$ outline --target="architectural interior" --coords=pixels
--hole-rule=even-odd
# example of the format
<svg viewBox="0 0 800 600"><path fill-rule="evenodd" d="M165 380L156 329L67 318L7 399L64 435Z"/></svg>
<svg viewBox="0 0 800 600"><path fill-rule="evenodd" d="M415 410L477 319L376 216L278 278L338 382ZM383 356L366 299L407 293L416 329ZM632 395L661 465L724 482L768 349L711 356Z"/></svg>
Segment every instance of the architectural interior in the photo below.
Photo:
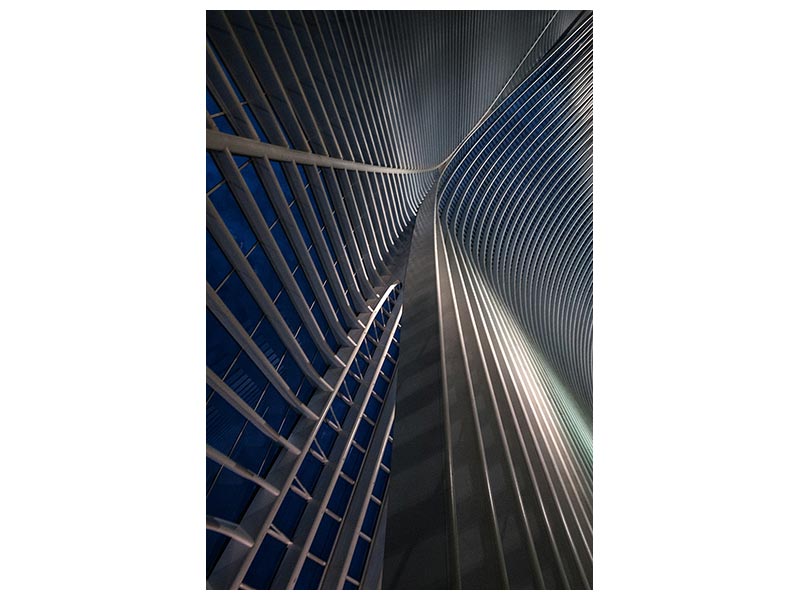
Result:
<svg viewBox="0 0 800 600"><path fill-rule="evenodd" d="M207 227L206 584L208 589L592 589L592 554L592 11L351 12L207 11L206 148Z"/></svg>

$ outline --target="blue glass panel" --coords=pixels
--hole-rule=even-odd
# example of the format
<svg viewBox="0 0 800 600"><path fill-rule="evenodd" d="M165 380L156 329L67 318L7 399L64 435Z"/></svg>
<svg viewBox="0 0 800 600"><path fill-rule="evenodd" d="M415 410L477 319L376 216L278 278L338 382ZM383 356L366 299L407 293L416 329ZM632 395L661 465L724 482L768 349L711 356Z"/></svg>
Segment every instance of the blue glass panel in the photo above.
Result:
<svg viewBox="0 0 800 600"><path fill-rule="evenodd" d="M302 372L293 358L287 354L279 370L279 372L289 387L293 392L297 391L302 381L303 377Z"/></svg>
<svg viewBox="0 0 800 600"><path fill-rule="evenodd" d="M268 139L266 135L252 111L249 105L245 104L243 107L259 138L262 142L269 143Z"/></svg>
<svg viewBox="0 0 800 600"><path fill-rule="evenodd" d="M327 321L318 303L316 303L311 309L312 314L319 327L322 331L326 330L328 327Z"/></svg>
<svg viewBox="0 0 800 600"><path fill-rule="evenodd" d="M223 377L225 372L232 362L239 350L239 346L235 341L228 333L211 312L207 310L206 331L206 344L207 366L219 376Z"/></svg>
<svg viewBox="0 0 800 600"><path fill-rule="evenodd" d="M355 579L360 580L362 576L367 555L369 548L369 542L359 537L355 549L348 573L349 576Z"/></svg>
<svg viewBox="0 0 800 600"><path fill-rule="evenodd" d="M372 433L373 428L370 424L363 420L362 420L359 425L354 438L357 443L366 449L368 446Z"/></svg>
<svg viewBox="0 0 800 600"><path fill-rule="evenodd" d="M343 589L359 589L358 586L352 583L348 580L345 580L343 587Z"/></svg>
<svg viewBox="0 0 800 600"><path fill-rule="evenodd" d="M251 424L248 422L231 456L238 463L252 471L258 473L267 453L272 447L276 443L268 438Z"/></svg>
<svg viewBox="0 0 800 600"><path fill-rule="evenodd" d="M271 298L274 300L282 289L282 285L270 262L267 258L260 245L255 247L248 257L249 262L259 278L262 284Z"/></svg>
<svg viewBox="0 0 800 600"><path fill-rule="evenodd" d="M247 186L256 202L268 227L270 227L276 222L277 218L268 194L265 189L256 171L254 164L252 162L240 171L247 185Z"/></svg>
<svg viewBox="0 0 800 600"><path fill-rule="evenodd" d="M244 581L247 585L256 589L265 589L269 588L279 565L288 546L268 535L262 543L244 579Z"/></svg>
<svg viewBox="0 0 800 600"><path fill-rule="evenodd" d="M307 228L301 212L297 202L291 205L291 210L295 220L298 228L304 241L306 248L312 244L312 240Z"/></svg>
<svg viewBox="0 0 800 600"><path fill-rule="evenodd" d="M310 306L315 302L315 297L308 280L302 270L303 269L299 269L293 273L299 288L308 305Z"/></svg>
<svg viewBox="0 0 800 600"><path fill-rule="evenodd" d="M207 514L238 523L249 505L258 488L255 484L236 475L227 469L223 469L207 498Z"/></svg>
<svg viewBox="0 0 800 600"><path fill-rule="evenodd" d="M305 376L299 390L297 391L296 395L299 401L304 404L308 404L308 402L316 389L316 388Z"/></svg>
<svg viewBox="0 0 800 600"><path fill-rule="evenodd" d="M302 514L306 506L306 501L294 492L290 490L284 499L274 519L274 523L277 528L288 537L292 537Z"/></svg>
<svg viewBox="0 0 800 600"><path fill-rule="evenodd" d="M311 186L307 186L306 191L312 208L316 217L317 223L319 228L325 224L321 214L319 209L317 200L315 195ZM310 225L313 223L309 223Z"/></svg>
<svg viewBox="0 0 800 600"><path fill-rule="evenodd" d="M268 449L261 466L256 472L256 474L263 477L269 472L278 456L282 447L278 443L273 443Z"/></svg>
<svg viewBox="0 0 800 600"><path fill-rule="evenodd" d="M372 396L371 396L365 410L365 414L372 420L376 422L382 406L378 399Z"/></svg>
<svg viewBox="0 0 800 600"><path fill-rule="evenodd" d="M349 410L349 406L340 398L337 396L334 400L332 404L332 410L340 424L343 422Z"/></svg>
<svg viewBox="0 0 800 600"><path fill-rule="evenodd" d="M226 133L232 135L236 135L236 134L230 122L227 117L223 114L213 118L213 120L217 127L221 132Z"/></svg>
<svg viewBox="0 0 800 600"><path fill-rule="evenodd" d="M236 165L241 169L242 166L250 160L250 157L241 155L233 154L233 158Z"/></svg>
<svg viewBox="0 0 800 600"><path fill-rule="evenodd" d="M289 240L281 224L277 223L272 227L271 231L282 255L290 271L294 271L299 263Z"/></svg>
<svg viewBox="0 0 800 600"><path fill-rule="evenodd" d="M306 489L309 493L313 493L314 488L324 465L309 453L306 456L298 471L297 477L300 482Z"/></svg>
<svg viewBox="0 0 800 600"><path fill-rule="evenodd" d="M328 365L321 353L317 352L311 362L317 372L324 376L328 368Z"/></svg>
<svg viewBox="0 0 800 600"><path fill-rule="evenodd" d="M227 184L224 184L210 195L212 202L226 226L242 250L249 250L255 244L256 239L251 229L235 200Z"/></svg>
<svg viewBox="0 0 800 600"><path fill-rule="evenodd" d="M298 165L298 168L299 174L303 183L304 187L308 187L309 183L306 173L306 169L310 168L308 167Z"/></svg>
<svg viewBox="0 0 800 600"><path fill-rule="evenodd" d="M290 149L296 149L292 142L290 137L287 132L283 124L276 114L276 119L286 142Z"/></svg>
<svg viewBox="0 0 800 600"><path fill-rule="evenodd" d="M208 577L216 564L230 539L226 536L217 532L206 530L206 561L207 577Z"/></svg>
<svg viewBox="0 0 800 600"><path fill-rule="evenodd" d="M348 373L343 382L342 388L347 392L346 394L351 400L354 399L359 386L359 384L355 378L349 373Z"/></svg>
<svg viewBox="0 0 800 600"><path fill-rule="evenodd" d="M247 354L242 352L239 356L225 379L225 383L243 400L249 405L255 409L265 388L268 382L266 378L259 368L254 364Z"/></svg>
<svg viewBox="0 0 800 600"><path fill-rule="evenodd" d="M309 248L309 254L316 270L319 275L321 281L325 281L327 277L326 273L320 260L319 256L314 247ZM328 293L329 297L332 297L329 291Z"/></svg>
<svg viewBox="0 0 800 600"><path fill-rule="evenodd" d="M223 112L219 106L208 88L207 89L207 111L210 115L214 115L218 113Z"/></svg>
<svg viewBox="0 0 800 600"><path fill-rule="evenodd" d="M258 412L262 417L271 427L277 431L283 422L286 413L290 410L289 406L274 386L270 386L259 405Z"/></svg>
<svg viewBox="0 0 800 600"><path fill-rule="evenodd" d="M319 525L317 532L310 548L311 552L324 561L328 559L339 528L339 524L334 518L325 513Z"/></svg>
<svg viewBox="0 0 800 600"><path fill-rule="evenodd" d="M383 399L385 399L385 395L390 383L383 378L379 376L377 379L375 384L373 388L374 393L375 393Z"/></svg>
<svg viewBox="0 0 800 600"><path fill-rule="evenodd" d="M301 320L293 304L285 292L280 295L275 303L290 330L294 334L301 325Z"/></svg>
<svg viewBox="0 0 800 600"><path fill-rule="evenodd" d="M348 452L347 457L343 466L343 472L348 475L351 479L355 480L358 478L359 470L363 461L364 454L356 448L351 446Z"/></svg>
<svg viewBox="0 0 800 600"><path fill-rule="evenodd" d="M291 410L287 411L286 415L282 424L279 428L278 431L284 438L288 438L300 418L299 414Z"/></svg>
<svg viewBox="0 0 800 600"><path fill-rule="evenodd" d="M389 476L386 472L379 468L375 485L373 489L373 495L382 500L388 483Z"/></svg>
<svg viewBox="0 0 800 600"><path fill-rule="evenodd" d="M331 349L335 352L339 347L339 346L333 333L331 330L327 330L324 335L325 340Z"/></svg>
<svg viewBox="0 0 800 600"><path fill-rule="evenodd" d="M219 472L222 467L212 460L208 458L206 460L206 493L208 493L213 482L217 476Z"/></svg>
<svg viewBox="0 0 800 600"><path fill-rule="evenodd" d="M301 328L296 337L297 341L304 352L307 356L313 356L317 351L316 346L313 341L309 333L305 328Z"/></svg>
<svg viewBox="0 0 800 600"><path fill-rule="evenodd" d="M289 204L294 200L294 196L284 173L283 166L281 163L274 161L270 161L272 167L274 171L288 204Z"/></svg>
<svg viewBox="0 0 800 600"><path fill-rule="evenodd" d="M209 190L219 183L223 178L210 152L207 151L207 159L206 163L207 167L206 172L206 185L207 191Z"/></svg>
<svg viewBox="0 0 800 600"><path fill-rule="evenodd" d="M255 343L273 366L277 368L278 364L285 353L285 347L270 323L266 318L263 318L251 337Z"/></svg>
<svg viewBox="0 0 800 600"><path fill-rule="evenodd" d="M385 361L381 370L390 380L393 373L395 366L389 361Z"/></svg>
<svg viewBox="0 0 800 600"><path fill-rule="evenodd" d="M335 430L326 423L323 423L320 428L316 437L316 439L325 454L328 455L333 445L337 435Z"/></svg>
<svg viewBox="0 0 800 600"><path fill-rule="evenodd" d="M231 272L232 268L219 247L209 232L207 230L206 249L206 273L207 281L212 288L216 289L223 280L227 274Z"/></svg>
<svg viewBox="0 0 800 600"><path fill-rule="evenodd" d="M362 374L362 377L366 372L369 365L368 361L364 357L359 354L355 359L355 363Z"/></svg>
<svg viewBox="0 0 800 600"><path fill-rule="evenodd" d="M218 295L233 314L248 334L252 333L256 326L262 318L262 312L237 274L233 273L218 291Z"/></svg>
<svg viewBox="0 0 800 600"><path fill-rule="evenodd" d="M318 589L319 584L323 573L323 567L311 559L307 558L298 577L298 579L294 589L303 590L307 590Z"/></svg>
<svg viewBox="0 0 800 600"><path fill-rule="evenodd" d="M388 442L385 449L384 448L384 453L380 462L388 468L391 466L392 448L392 443Z"/></svg>
<svg viewBox="0 0 800 600"><path fill-rule="evenodd" d="M362 531L367 535L371 537L373 536L377 522L380 506L373 501L369 501L362 527Z"/></svg>
<svg viewBox="0 0 800 600"><path fill-rule="evenodd" d="M216 393L208 402L206 406L206 440L209 445L227 455L233 447L236 440L246 423L244 417Z"/></svg>
<svg viewBox="0 0 800 600"><path fill-rule="evenodd" d="M340 477L335 484L328 506L330 510L339 516L343 516L349 501L353 486Z"/></svg>

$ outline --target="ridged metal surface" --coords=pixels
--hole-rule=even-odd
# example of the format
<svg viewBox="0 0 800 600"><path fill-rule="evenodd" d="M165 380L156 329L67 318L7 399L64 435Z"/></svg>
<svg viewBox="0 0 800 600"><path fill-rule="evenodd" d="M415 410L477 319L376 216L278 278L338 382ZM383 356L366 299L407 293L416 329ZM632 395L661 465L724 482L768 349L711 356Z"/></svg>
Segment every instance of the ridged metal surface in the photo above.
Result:
<svg viewBox="0 0 800 600"><path fill-rule="evenodd" d="M472 135L444 170L440 185L440 212L444 227L498 294L502 297L588 412L591 408L592 212L592 30L590 17L574 29L525 83Z"/></svg>
<svg viewBox="0 0 800 600"><path fill-rule="evenodd" d="M207 582L209 588L342 588L392 586L382 571L383 545L397 538L384 505L392 448L406 480L426 459L419 454L399 457L394 431L396 381L400 415L416 373L394 376L401 332L411 328L412 359L426 338L439 340L430 350L440 358L424 366L433 377L420 379L420 389L438 380L440 400L429 399L428 410L452 412L437 425L444 441L431 438L430 461L450 452L450 467L424 475L437 493L449 533L439 556L448 566L424 587L451 587L490 582L519 587L579 587L591 577L582 554L575 565L547 521L575 498L552 490L565 480L584 494L571 509L590 513L591 430L585 418L567 410L582 378L570 379L572 337L538 334L551 323L504 297L528 293L496 279L512 262L481 267L462 236L476 224L441 227L439 211L444 206L475 203L474 173L454 188L435 187L442 167L448 177L465 159L483 161L493 145L476 142L517 88L579 17L578 11L479 12L348 12L208 11L207 18L207 225L208 229ZM420 287L411 293L415 305L435 307L436 339L429 315L404 315L405 279ZM518 273L524 273L531 248L517 238L506 243L518 254ZM507 362L483 375L477 372L489 349ZM501 384L517 390L487 404L484 391ZM393 503L408 506L412 488L392 485ZM423 521L424 502L411 511L410 532ZM502 191L496 206L515 206L522 198ZM558 290L534 296L558 303L570 294ZM410 448L415 422L397 422ZM525 441L504 440L515 422ZM566 323L578 313L572 302L557 323ZM556 558L567 562L558 576L549 574ZM495 188L477 203L490 205ZM586 536L565 519L569 532ZM425 219L416 218L425 197ZM550 400L534 408L543 392ZM542 481L557 471L548 489ZM425 569L424 553L415 562ZM519 561L504 557L519 551Z"/></svg>
<svg viewBox="0 0 800 600"><path fill-rule="evenodd" d="M388 516L384 586L394 588L583 589L592 587L591 205L592 23L590 14L580 15L523 82L498 105L459 148L438 181L436 199L426 199L416 224L406 279L405 343L418 349L401 357L398 368L397 438L393 458L393 482ZM437 315L435 326L423 322L434 311ZM416 522L425 524L422 533L413 528Z"/></svg>

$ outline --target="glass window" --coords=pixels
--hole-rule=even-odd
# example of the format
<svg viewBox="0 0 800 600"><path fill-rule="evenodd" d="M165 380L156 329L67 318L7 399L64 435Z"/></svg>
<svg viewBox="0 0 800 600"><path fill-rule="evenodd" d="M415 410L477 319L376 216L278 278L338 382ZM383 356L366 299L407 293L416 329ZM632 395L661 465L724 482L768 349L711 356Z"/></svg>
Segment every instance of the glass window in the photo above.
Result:
<svg viewBox="0 0 800 600"><path fill-rule="evenodd" d="M306 501L294 492L290 490L284 499L274 519L274 523L277 528L288 537L292 537L296 529L298 523L306 506Z"/></svg>
<svg viewBox="0 0 800 600"><path fill-rule="evenodd" d="M323 423L320 428L316 437L317 441L325 454L328 455L336 439L336 431L326 423Z"/></svg>
<svg viewBox="0 0 800 600"><path fill-rule="evenodd" d="M223 178L210 152L207 151L207 158L206 183L207 191L214 187L223 180Z"/></svg>
<svg viewBox="0 0 800 600"><path fill-rule="evenodd" d="M270 323L266 318L263 318L255 330L252 335L252 339L272 365L277 368L281 359L285 353L285 347Z"/></svg>
<svg viewBox="0 0 800 600"><path fill-rule="evenodd" d="M298 577L298 579L294 589L305 590L318 589L323 573L323 567L319 564L311 559L307 558Z"/></svg>
<svg viewBox="0 0 800 600"><path fill-rule="evenodd" d="M373 537L380 509L380 505L370 499L362 526L363 532L370 537Z"/></svg>
<svg viewBox="0 0 800 600"><path fill-rule="evenodd" d="M349 406L340 398L337 396L334 400L332 404L332 410L335 416L339 423L343 423L346 416L349 410Z"/></svg>
<svg viewBox="0 0 800 600"><path fill-rule="evenodd" d="M243 107L257 134L259 138L262 142L269 143L269 141L266 135L252 111L249 105L245 104Z"/></svg>
<svg viewBox="0 0 800 600"><path fill-rule="evenodd" d="M241 465L255 473L259 473L265 457L269 451L276 442L268 438L253 425L248 422L231 455L231 458Z"/></svg>
<svg viewBox="0 0 800 600"><path fill-rule="evenodd" d="M257 204L268 227L270 227L276 222L277 218L268 194L263 186L254 165L251 161L248 165L241 170L242 177L245 181L248 188Z"/></svg>
<svg viewBox="0 0 800 600"><path fill-rule="evenodd" d="M279 565L286 551L287 546L270 535L267 535L261 545L243 581L249 586L258 589L265 589L269 588Z"/></svg>
<svg viewBox="0 0 800 600"><path fill-rule="evenodd" d="M297 331L301 324L300 318L292 302L284 291L275 303L288 327L293 334Z"/></svg>
<svg viewBox="0 0 800 600"><path fill-rule="evenodd" d="M291 204L294 199L293 193L285 176L283 164L272 160L270 162L274 172L284 194L287 204Z"/></svg>
<svg viewBox="0 0 800 600"><path fill-rule="evenodd" d="M353 487L350 483L341 478L339 478L336 483L329 502L328 507L331 511L341 517L343 516L348 504Z"/></svg>
<svg viewBox="0 0 800 600"><path fill-rule="evenodd" d="M223 184L210 195L212 202L232 236L233 236L242 251L250 250L256 242L256 238L234 198L227 184Z"/></svg>
<svg viewBox="0 0 800 600"><path fill-rule="evenodd" d="M382 500L387 486L389 477L387 473L381 469L379 469L375 485L373 489L373 495Z"/></svg>
<svg viewBox="0 0 800 600"><path fill-rule="evenodd" d="M239 277L236 273L232 274L217 292L220 298L233 314L248 334L252 333L262 317L262 312Z"/></svg>
<svg viewBox="0 0 800 600"><path fill-rule="evenodd" d="M298 471L297 478L306 490L312 493L323 467L322 463L309 453L306 456Z"/></svg>
<svg viewBox="0 0 800 600"><path fill-rule="evenodd" d="M206 273L207 281L212 288L216 289L223 280L232 270L232 268L219 247L210 233L207 230L206 243Z"/></svg>
<svg viewBox="0 0 800 600"><path fill-rule="evenodd" d="M240 398L253 408L257 406L262 394L267 384L267 379L261 371L252 361L246 353L241 352L226 377L225 382Z"/></svg>
<svg viewBox="0 0 800 600"><path fill-rule="evenodd" d="M215 393L206 404L206 440L209 445L228 455L246 422L243 416L226 401Z"/></svg>
<svg viewBox="0 0 800 600"><path fill-rule="evenodd" d="M261 416L274 430L278 431L284 421L286 415L290 408L277 390L273 386L269 386L258 407L257 411Z"/></svg>
<svg viewBox="0 0 800 600"><path fill-rule="evenodd" d="M328 560L331 551L339 528L339 524L334 518L327 514L324 514L321 521L310 549L312 553L323 560Z"/></svg>
<svg viewBox="0 0 800 600"><path fill-rule="evenodd" d="M375 396L371 396L365 410L365 414L373 421L377 421L380 410L382 405Z"/></svg>
<svg viewBox="0 0 800 600"><path fill-rule="evenodd" d="M236 134L230 122L227 117L223 114L213 118L213 120L217 127L219 131L232 135L236 135Z"/></svg>
<svg viewBox="0 0 800 600"><path fill-rule="evenodd" d="M207 112L212 116L222 112L222 111L218 104L211 93L211 92L207 87Z"/></svg>
<svg viewBox="0 0 800 600"><path fill-rule="evenodd" d="M227 469L222 469L207 498L207 514L233 522L238 524L258 488L255 484L236 475Z"/></svg>
<svg viewBox="0 0 800 600"><path fill-rule="evenodd" d="M360 580L362 576L370 543L359 537L355 549L348 573L349 576L355 579Z"/></svg>
<svg viewBox="0 0 800 600"><path fill-rule="evenodd" d="M358 477L360 468L365 454L352 446L349 450L342 471L355 481Z"/></svg>
<svg viewBox="0 0 800 600"><path fill-rule="evenodd" d="M248 256L248 260L251 266L258 276L262 284L271 298L274 300L283 288L280 280L275 272L273 267L260 245L257 245Z"/></svg>
<svg viewBox="0 0 800 600"><path fill-rule="evenodd" d="M369 443L372 433L373 427L368 423L364 420L362 420L359 425L355 435L355 441L361 446L366 449L368 447Z"/></svg>
<svg viewBox="0 0 800 600"><path fill-rule="evenodd" d="M211 312L207 310L206 331L206 344L207 366L219 376L223 377L226 371L233 361L236 355L239 351L239 346Z"/></svg>

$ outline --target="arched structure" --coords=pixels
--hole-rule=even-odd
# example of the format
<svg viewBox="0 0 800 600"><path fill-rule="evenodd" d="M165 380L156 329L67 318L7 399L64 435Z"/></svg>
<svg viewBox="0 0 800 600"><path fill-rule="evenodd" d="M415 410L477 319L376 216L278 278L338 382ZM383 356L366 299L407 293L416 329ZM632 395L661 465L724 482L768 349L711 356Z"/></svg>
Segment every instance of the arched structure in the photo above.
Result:
<svg viewBox="0 0 800 600"><path fill-rule="evenodd" d="M207 580L209 588L591 587L591 15L574 11L405 13L208 11L207 22ZM435 576L420 575L419 563Z"/></svg>

